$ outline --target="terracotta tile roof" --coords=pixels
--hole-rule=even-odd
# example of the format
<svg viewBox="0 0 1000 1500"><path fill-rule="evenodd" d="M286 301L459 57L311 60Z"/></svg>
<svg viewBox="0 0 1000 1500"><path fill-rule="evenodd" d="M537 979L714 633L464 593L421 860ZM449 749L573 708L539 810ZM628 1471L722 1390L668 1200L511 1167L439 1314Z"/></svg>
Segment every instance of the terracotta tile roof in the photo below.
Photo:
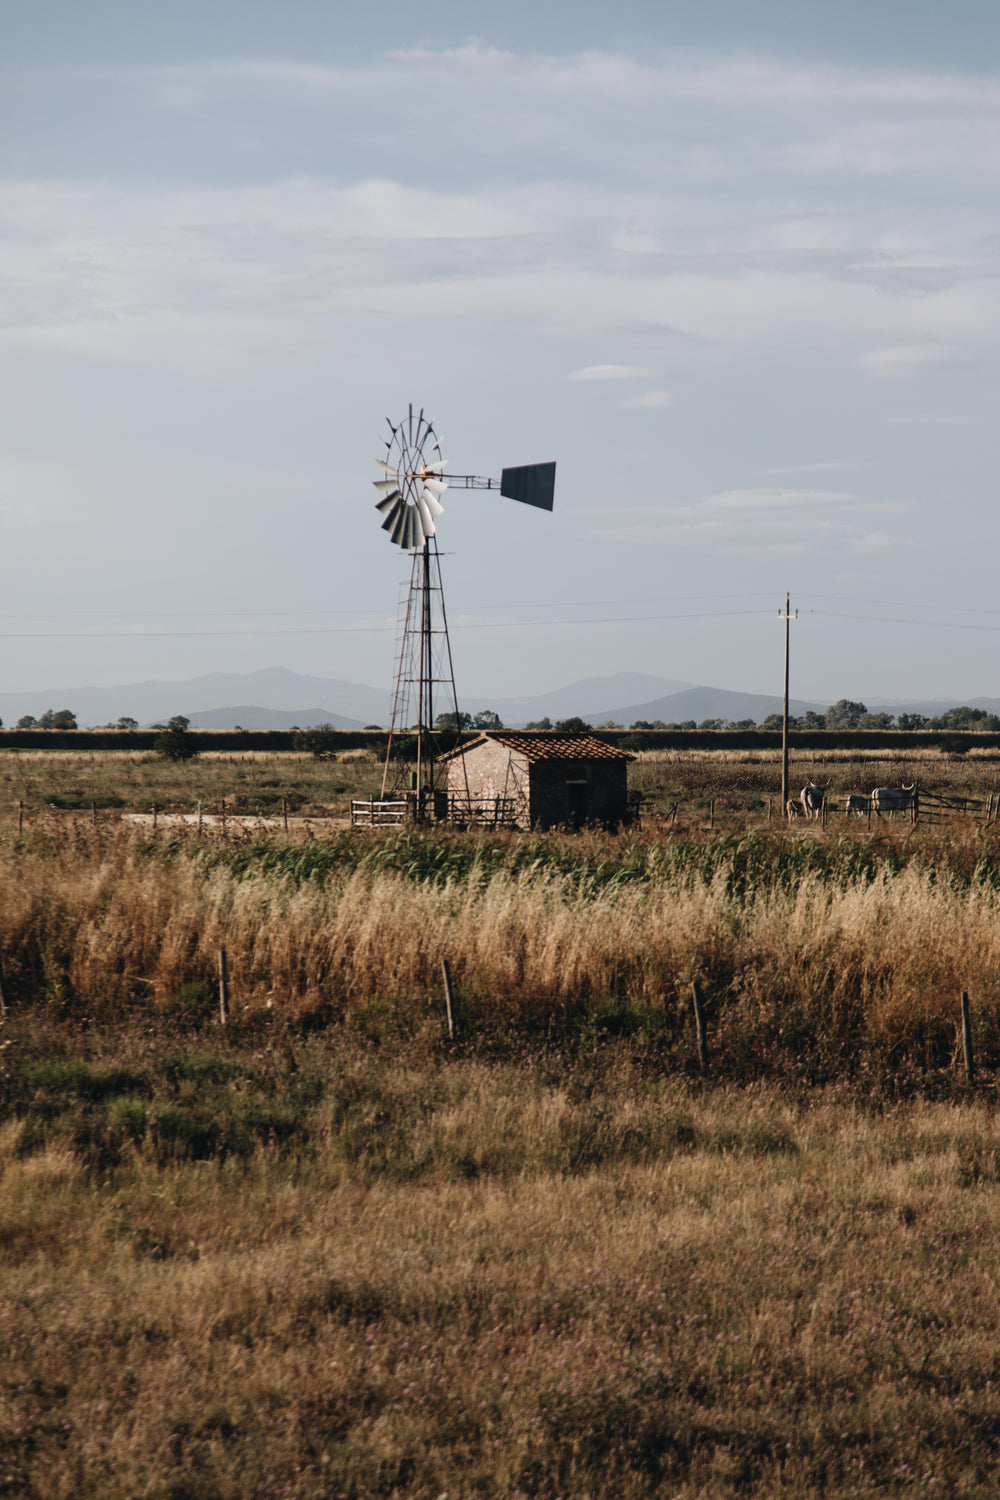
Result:
<svg viewBox="0 0 1000 1500"><path fill-rule="evenodd" d="M632 761L634 756L588 733L568 734L552 731L491 730L482 732L477 739L457 748L440 759L445 760L454 758L491 741L496 742L516 753L524 755L529 762L550 761Z"/></svg>

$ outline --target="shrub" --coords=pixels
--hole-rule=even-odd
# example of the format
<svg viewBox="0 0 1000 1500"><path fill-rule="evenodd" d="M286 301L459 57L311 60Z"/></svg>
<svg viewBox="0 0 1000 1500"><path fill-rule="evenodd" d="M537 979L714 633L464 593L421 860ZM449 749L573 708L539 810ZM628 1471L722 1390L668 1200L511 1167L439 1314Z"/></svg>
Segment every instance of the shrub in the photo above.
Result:
<svg viewBox="0 0 1000 1500"><path fill-rule="evenodd" d="M296 731L293 740L294 749L302 753L311 753L315 759L335 759L338 743L337 731L328 723L318 725Z"/></svg>
<svg viewBox="0 0 1000 1500"><path fill-rule="evenodd" d="M174 762L185 762L197 756L198 749L193 737L189 735L188 730L179 727L169 727L155 741L154 749L161 758Z"/></svg>

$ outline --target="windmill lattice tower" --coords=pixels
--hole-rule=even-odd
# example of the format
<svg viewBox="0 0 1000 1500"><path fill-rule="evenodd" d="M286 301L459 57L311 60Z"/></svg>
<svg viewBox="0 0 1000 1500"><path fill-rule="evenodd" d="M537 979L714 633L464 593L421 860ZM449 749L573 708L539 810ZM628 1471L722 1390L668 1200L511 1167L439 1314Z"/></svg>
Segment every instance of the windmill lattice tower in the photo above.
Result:
<svg viewBox="0 0 1000 1500"><path fill-rule="evenodd" d="M554 504L555 462L502 469L500 480L472 475L444 475L446 464L436 432L421 408L415 416L412 403L405 418L397 424L389 420L390 438L384 439L385 455L376 460L384 475L374 482L381 495L376 507L391 541L412 554L411 578L401 620L388 747L382 781L382 798L406 795L416 819L447 816L447 796L438 763L443 746L434 722L441 712L452 714L455 727L460 721L435 524L443 512L442 497L448 488L499 490L500 494L551 512Z"/></svg>

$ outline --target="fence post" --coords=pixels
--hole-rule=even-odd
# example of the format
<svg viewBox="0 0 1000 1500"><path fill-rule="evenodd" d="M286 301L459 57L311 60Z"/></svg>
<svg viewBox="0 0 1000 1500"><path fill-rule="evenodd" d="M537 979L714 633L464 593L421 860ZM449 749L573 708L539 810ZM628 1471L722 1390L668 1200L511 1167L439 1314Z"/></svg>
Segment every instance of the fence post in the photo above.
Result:
<svg viewBox="0 0 1000 1500"><path fill-rule="evenodd" d="M714 798L710 800L710 821L709 825L710 829L714 829L715 817L715 800Z"/></svg>
<svg viewBox="0 0 1000 1500"><path fill-rule="evenodd" d="M225 798L220 798L221 806L221 826L224 834L226 827L226 815Z"/></svg>
<svg viewBox="0 0 1000 1500"><path fill-rule="evenodd" d="M18 835L21 836L23 829L23 800L18 800Z"/></svg>
<svg viewBox="0 0 1000 1500"><path fill-rule="evenodd" d="M691 988L700 1069L703 1074L708 1071L709 1061L703 1004L701 990L698 980L693 980Z"/></svg>
<svg viewBox="0 0 1000 1500"><path fill-rule="evenodd" d="M229 1013L228 975L226 950L224 946L219 949L218 958L219 980L219 1002L220 1024L226 1025Z"/></svg>
<svg viewBox="0 0 1000 1500"><path fill-rule="evenodd" d="M201 835L203 823L203 805L201 800L199 800L197 806L197 826L199 835Z"/></svg>
<svg viewBox="0 0 1000 1500"><path fill-rule="evenodd" d="M961 1023L964 1063L967 1081L971 1085L974 1078L974 1064L971 1029L970 1005L968 992L963 990L961 996Z"/></svg>
<svg viewBox="0 0 1000 1500"><path fill-rule="evenodd" d="M769 795L767 799L767 820L770 824L772 820L772 799Z"/></svg>
<svg viewBox="0 0 1000 1500"><path fill-rule="evenodd" d="M449 961L445 957L442 961L442 970L449 1039L454 1039L454 1022L452 985Z"/></svg>
<svg viewBox="0 0 1000 1500"><path fill-rule="evenodd" d="M6 1018L8 1011L2 960L2 955L0 955L0 1019Z"/></svg>
<svg viewBox="0 0 1000 1500"><path fill-rule="evenodd" d="M152 827L153 831L155 832L157 828L158 806L155 801L152 805L152 820L153 818Z"/></svg>
<svg viewBox="0 0 1000 1500"><path fill-rule="evenodd" d="M283 795L282 800L282 810L284 830L287 834L289 829L288 816L287 796Z"/></svg>

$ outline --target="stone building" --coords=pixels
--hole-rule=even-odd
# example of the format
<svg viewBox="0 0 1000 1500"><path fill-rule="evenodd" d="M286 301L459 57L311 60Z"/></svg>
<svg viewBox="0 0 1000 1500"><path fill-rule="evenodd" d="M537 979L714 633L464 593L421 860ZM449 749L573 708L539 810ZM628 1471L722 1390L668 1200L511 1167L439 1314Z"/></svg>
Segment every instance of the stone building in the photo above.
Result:
<svg viewBox="0 0 1000 1500"><path fill-rule="evenodd" d="M589 734L566 734L555 731L490 730L441 759L448 772L448 817L456 821L503 824L524 828L564 825L577 827L590 822L614 827L627 819L627 765L635 757Z"/></svg>

